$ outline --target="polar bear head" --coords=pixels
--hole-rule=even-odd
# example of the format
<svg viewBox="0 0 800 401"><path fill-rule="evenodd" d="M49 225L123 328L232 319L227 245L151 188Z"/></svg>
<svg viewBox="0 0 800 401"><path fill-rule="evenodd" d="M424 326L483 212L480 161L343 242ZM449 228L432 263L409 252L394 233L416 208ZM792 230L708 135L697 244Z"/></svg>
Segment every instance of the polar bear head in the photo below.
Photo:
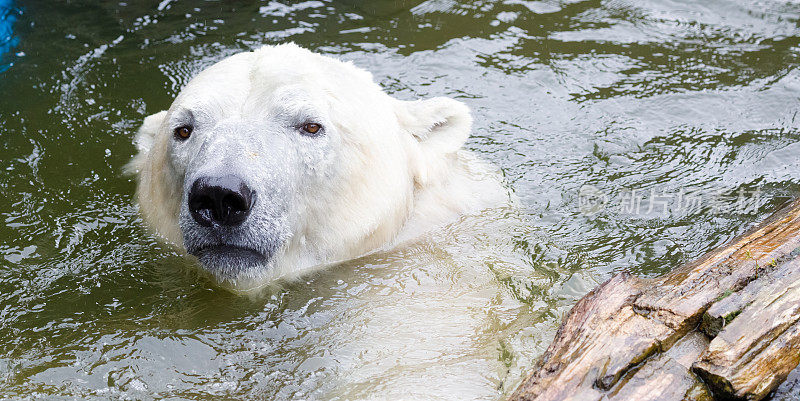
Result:
<svg viewBox="0 0 800 401"><path fill-rule="evenodd" d="M349 63L316 54L289 43L233 55L202 71L185 86L169 109L147 117L135 138L139 152L128 167L138 174L137 199L146 222L162 236L198 258L202 266L222 282L244 287L300 271L316 265L351 258L391 242L415 207L415 192L443 178L448 162L470 134L471 118L467 106L448 98L401 102L385 94L373 81L371 75Z"/></svg>

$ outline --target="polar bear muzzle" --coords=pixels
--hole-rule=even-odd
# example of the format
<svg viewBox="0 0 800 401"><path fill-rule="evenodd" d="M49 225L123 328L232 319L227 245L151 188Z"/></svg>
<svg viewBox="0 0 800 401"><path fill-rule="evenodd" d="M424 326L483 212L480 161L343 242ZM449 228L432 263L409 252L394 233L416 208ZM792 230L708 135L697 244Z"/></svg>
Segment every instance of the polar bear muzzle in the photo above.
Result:
<svg viewBox="0 0 800 401"><path fill-rule="evenodd" d="M256 193L240 178L235 175L228 174L220 177L204 176L196 179L191 188L188 198L188 205L191 216L199 224L204 227L223 226L240 226L248 216L256 200Z"/></svg>

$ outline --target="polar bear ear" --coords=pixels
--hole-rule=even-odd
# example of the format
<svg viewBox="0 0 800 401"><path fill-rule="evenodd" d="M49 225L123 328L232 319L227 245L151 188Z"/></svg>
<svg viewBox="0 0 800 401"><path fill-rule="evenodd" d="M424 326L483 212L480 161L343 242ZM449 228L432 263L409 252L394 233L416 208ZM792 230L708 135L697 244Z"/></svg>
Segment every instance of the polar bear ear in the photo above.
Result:
<svg viewBox="0 0 800 401"><path fill-rule="evenodd" d="M169 166L167 144L166 137L157 138L158 134L167 115L165 110L145 118L134 140L138 153L126 166L126 173L137 175L137 198L142 215L149 226L168 240L178 245L182 244L182 237L176 220L180 209L181 187Z"/></svg>
<svg viewBox="0 0 800 401"><path fill-rule="evenodd" d="M162 111L146 117L136 135L134 142L139 152L147 153L152 146L155 136L164 120L167 114L167 111Z"/></svg>
<svg viewBox="0 0 800 401"><path fill-rule="evenodd" d="M445 97L437 97L426 100L410 101L402 101L397 113L398 120L405 130L415 138L425 150L441 156L458 151L469 137L472 124L472 119L469 109L464 103Z"/></svg>
<svg viewBox="0 0 800 401"><path fill-rule="evenodd" d="M142 125L137 132L133 141L138 153L129 163L125 165L124 170L125 174L135 174L141 171L147 159L148 154L154 143L156 135L167 114L167 111L162 111L145 118Z"/></svg>
<svg viewBox="0 0 800 401"><path fill-rule="evenodd" d="M167 111L162 111L145 118L142 125L137 132L133 141L138 153L124 168L124 173L133 175L142 170L147 159L148 154L154 143L156 135L167 114Z"/></svg>

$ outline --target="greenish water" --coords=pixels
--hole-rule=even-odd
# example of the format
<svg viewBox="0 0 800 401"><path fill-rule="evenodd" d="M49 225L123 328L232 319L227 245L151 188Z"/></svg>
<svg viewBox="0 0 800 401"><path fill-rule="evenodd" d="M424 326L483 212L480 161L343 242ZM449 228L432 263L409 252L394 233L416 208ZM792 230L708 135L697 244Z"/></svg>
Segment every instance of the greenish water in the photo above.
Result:
<svg viewBox="0 0 800 401"><path fill-rule="evenodd" d="M800 91L800 3L785 1L422 1L190 2L157 2L24 2L13 32L19 43L1 58L0 106L0 397L178 398L347 399L394 397L433 399L498 399L509 392L551 339L563 313L596 284L625 268L646 277L661 274L728 240L800 193L800 133L797 116ZM235 52L289 40L368 69L388 92L402 99L442 95L457 97L472 107L476 127L467 146L501 168L523 204L521 211L491 211L434 232L413 246L349 262L298 282L266 290L259 296L241 297L216 288L185 260L142 228L133 200L134 182L120 172L133 153L132 135L144 116L166 108L180 89L197 71Z"/></svg>

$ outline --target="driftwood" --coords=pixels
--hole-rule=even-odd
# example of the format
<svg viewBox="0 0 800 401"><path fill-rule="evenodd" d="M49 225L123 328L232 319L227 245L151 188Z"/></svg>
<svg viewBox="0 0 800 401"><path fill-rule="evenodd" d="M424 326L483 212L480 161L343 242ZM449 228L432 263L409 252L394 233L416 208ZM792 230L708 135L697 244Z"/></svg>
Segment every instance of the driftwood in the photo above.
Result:
<svg viewBox="0 0 800 401"><path fill-rule="evenodd" d="M775 389L800 362L800 199L779 211L758 226L697 260L656 279L640 279L625 273L618 274L582 298L568 314L535 371L528 376L512 396L511 400L659 400L762 399Z"/></svg>

